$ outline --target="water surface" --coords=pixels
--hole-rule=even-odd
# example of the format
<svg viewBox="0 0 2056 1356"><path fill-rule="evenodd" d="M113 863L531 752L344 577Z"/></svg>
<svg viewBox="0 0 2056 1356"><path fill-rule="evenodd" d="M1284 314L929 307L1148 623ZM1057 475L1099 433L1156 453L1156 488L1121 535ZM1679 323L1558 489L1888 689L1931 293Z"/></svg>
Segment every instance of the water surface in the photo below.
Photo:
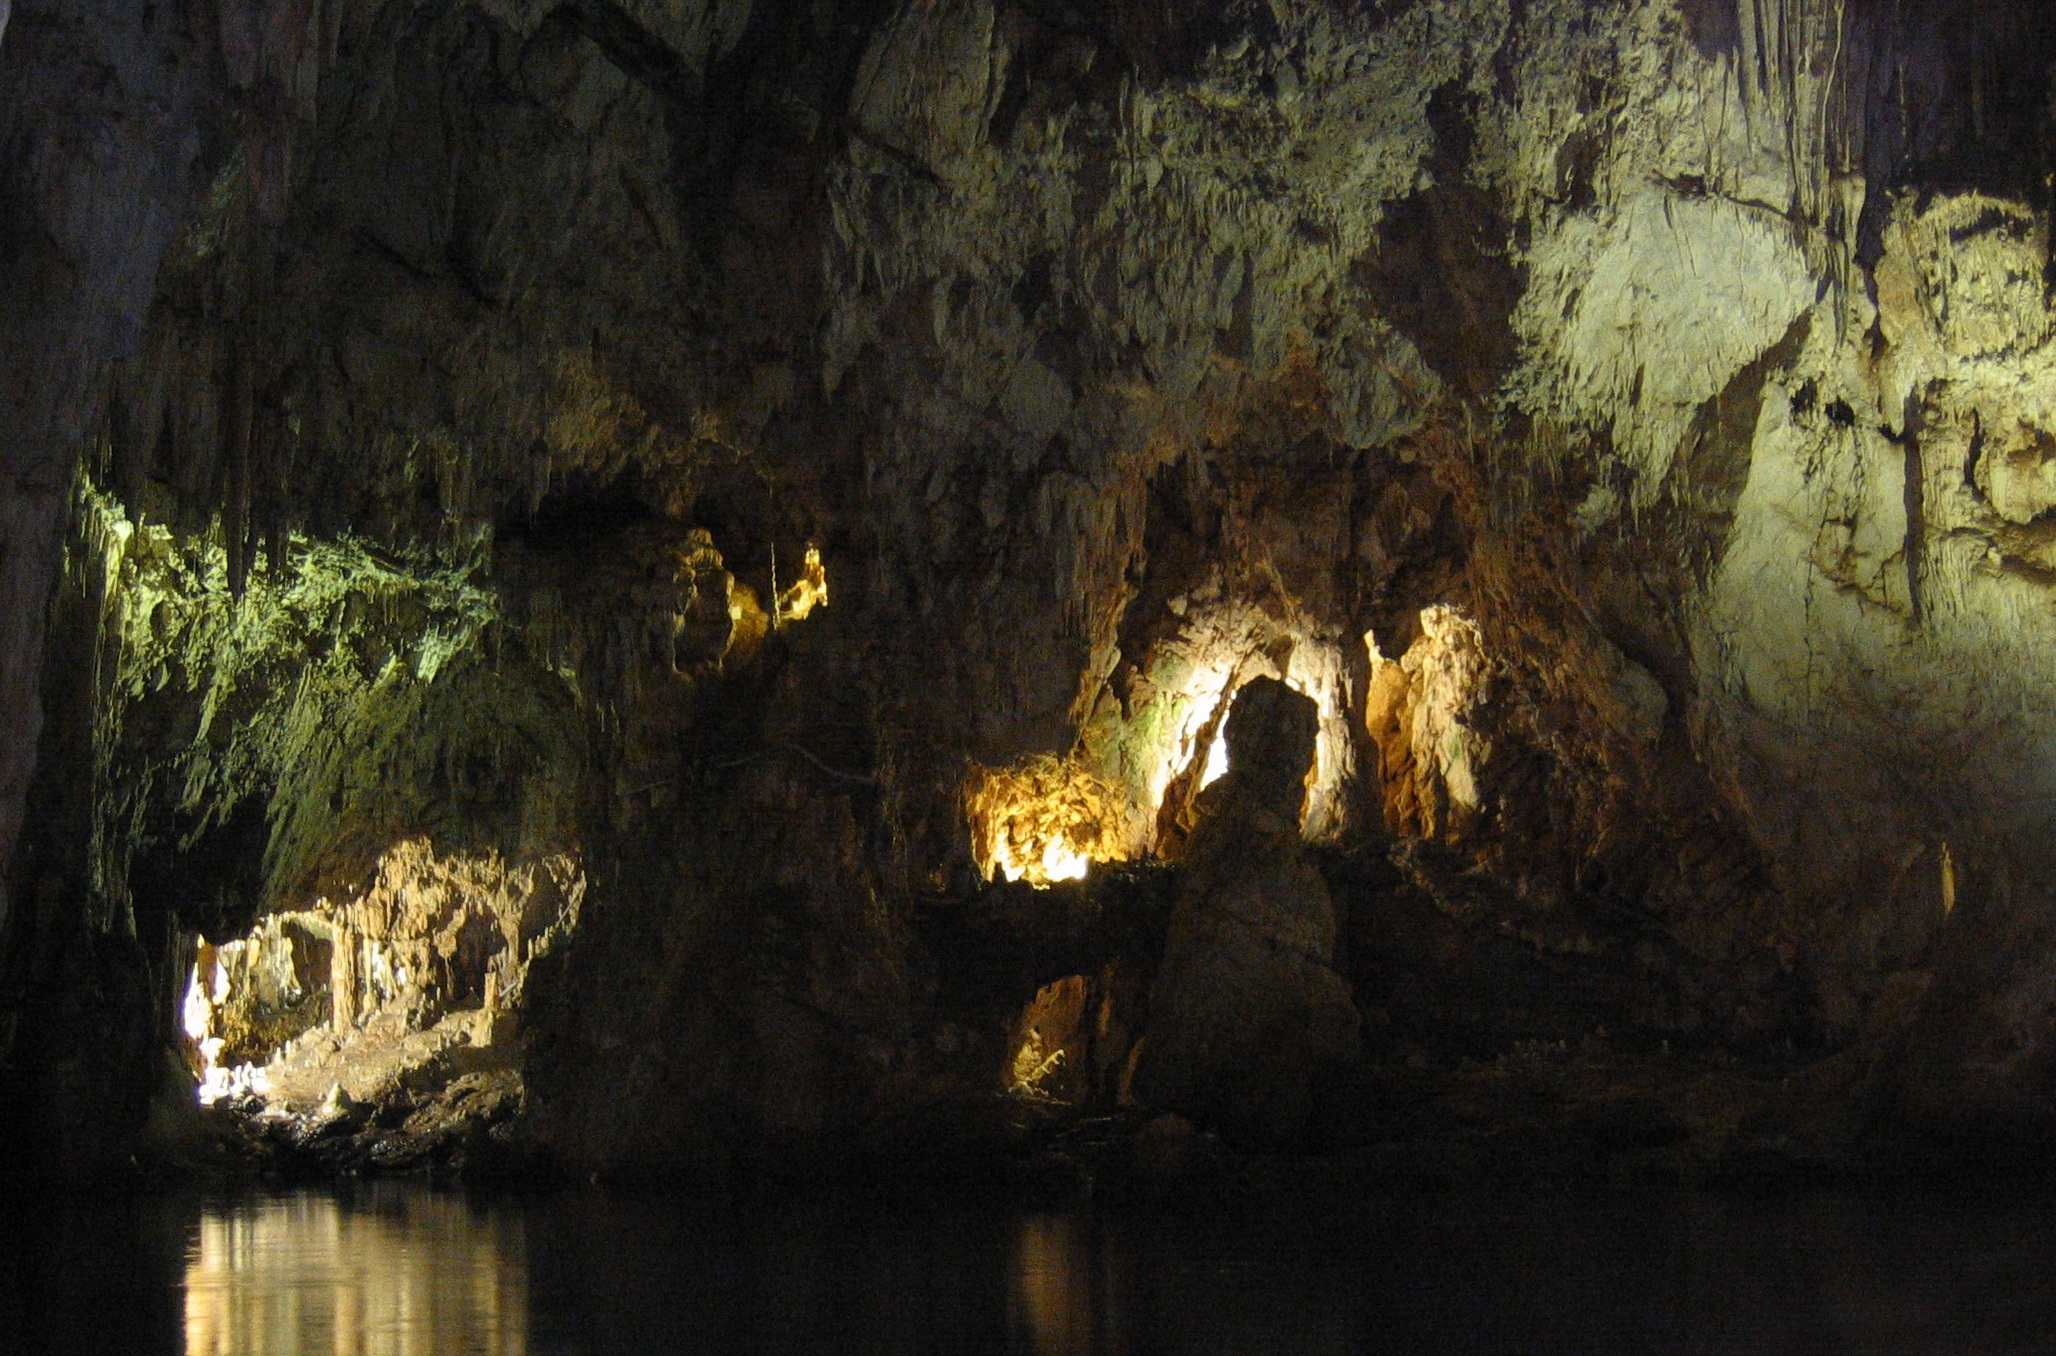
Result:
<svg viewBox="0 0 2056 1356"><path fill-rule="evenodd" d="M679 1199L584 1195L476 1201L402 1182L201 1200L10 1206L0 1242L0 1352L375 1356L679 1353L1022 1353L1026 1356L1121 1356L1146 1353L1567 1352L2056 1352L2056 1217L2042 1200L1824 1197L1772 1205L1701 1196L1615 1201L1547 1198L1336 1203L1319 1209L1158 1212L907 1210L822 1201L722 1209Z"/></svg>

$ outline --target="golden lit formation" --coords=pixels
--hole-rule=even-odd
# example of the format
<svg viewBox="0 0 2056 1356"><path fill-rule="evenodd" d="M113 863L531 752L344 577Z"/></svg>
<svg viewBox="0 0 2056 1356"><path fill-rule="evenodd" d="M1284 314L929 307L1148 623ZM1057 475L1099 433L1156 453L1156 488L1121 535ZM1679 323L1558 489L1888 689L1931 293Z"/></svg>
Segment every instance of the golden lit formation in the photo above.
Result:
<svg viewBox="0 0 2056 1356"><path fill-rule="evenodd" d="M365 889L337 903L323 898L308 910L268 915L246 936L217 946L201 942L180 1012L203 1105L250 1096L279 1111L309 1111L335 1088L354 1099L372 1095L457 1050L473 1060L512 1053L530 964L574 931L586 885L576 862L565 853L513 862L494 854L440 853L424 838L389 847Z"/></svg>
<svg viewBox="0 0 2056 1356"><path fill-rule="evenodd" d="M1359 709L1351 696L1339 645L1306 637L1266 653L1263 632L1243 610L1224 609L1220 616L1195 616L1189 639L1150 673L1145 695L1123 719L1088 730L1070 757L1036 756L1007 769L979 769L967 801L974 851L986 876L1041 885L1084 877L1091 863L1177 855L1177 835L1188 829L1196 795L1230 771L1225 725L1236 690L1255 677L1268 674L1317 703L1320 721L1301 824L1309 840L1332 838L1343 822L1343 787L1354 763L1349 711Z"/></svg>
<svg viewBox="0 0 2056 1356"><path fill-rule="evenodd" d="M1120 789L1071 760L1041 755L1010 769L984 770L967 798L982 870L1010 881L1023 880L1035 885L1082 878L1092 862L1125 858L1126 799Z"/></svg>
<svg viewBox="0 0 2056 1356"><path fill-rule="evenodd" d="M779 622L804 620L816 606L826 607L829 602L827 575L818 548L810 543L806 549L802 574L798 580L780 592L777 600Z"/></svg>

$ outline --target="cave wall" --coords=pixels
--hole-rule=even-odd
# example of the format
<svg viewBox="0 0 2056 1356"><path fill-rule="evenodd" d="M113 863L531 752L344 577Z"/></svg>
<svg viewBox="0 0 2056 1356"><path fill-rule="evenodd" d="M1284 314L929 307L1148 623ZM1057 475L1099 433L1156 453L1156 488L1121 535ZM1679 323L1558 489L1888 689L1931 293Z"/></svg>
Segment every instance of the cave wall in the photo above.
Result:
<svg viewBox="0 0 2056 1356"><path fill-rule="evenodd" d="M95 955L115 1057L37 1135L89 1119L104 1084L133 1124L157 1066L181 936L352 887L394 841L579 857L591 882L578 942L538 968L529 1118L536 1141L575 1165L673 1166L887 1141L1005 1053L934 1029L935 959L914 934L916 904L971 891L981 854L963 809L982 772L1053 754L1138 797L1123 853L1174 848L1192 775L1228 683L1268 673L1322 693L1326 790L1309 831L1340 843L1425 831L1516 892L1535 933L1570 949L1628 909L1707 964L1806 990L1823 1050L1892 1033L1909 1113L2027 1116L2044 1088L2043 746L2056 721L2034 683L2048 640L2046 55L2028 6L1761 0L1222 4L862 3L271 4L126 9L25 3L0 41L5 102L8 525L0 843L24 842L0 920L18 1070L68 1059L35 1018ZM768 620L810 542L827 563L832 605L785 628Z"/></svg>
<svg viewBox="0 0 2056 1356"><path fill-rule="evenodd" d="M213 36L197 17L112 5L21 5L0 18L0 242L0 290L1 513L0 542L0 684L9 718L0 737L0 932L6 939L7 1017L0 1020L0 1067L36 1073L10 1101L6 1127L47 1146L75 1134L80 1160L101 1163L124 1156L162 1071L163 1027L141 1011L152 999L152 951L164 951L169 938L94 927L80 893L26 889L16 853L42 748L83 755L79 731L88 687L45 670L46 624L73 649L62 669L74 674L92 661L94 628L54 601L73 468L105 418L104 383L140 352L160 259L194 204L212 144L224 127ZM49 975L61 974L70 1000L29 1015L19 996ZM38 1020L86 1034L107 1052L104 1065L82 1042L64 1050L37 1038ZM68 828L84 830L83 802L73 801Z"/></svg>

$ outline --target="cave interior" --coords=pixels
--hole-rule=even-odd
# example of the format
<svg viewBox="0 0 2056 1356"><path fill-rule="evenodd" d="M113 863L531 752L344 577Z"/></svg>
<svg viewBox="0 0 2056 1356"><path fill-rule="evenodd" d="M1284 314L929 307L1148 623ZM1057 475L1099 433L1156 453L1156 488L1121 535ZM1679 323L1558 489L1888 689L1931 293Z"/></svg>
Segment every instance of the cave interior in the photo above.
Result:
<svg viewBox="0 0 2056 1356"><path fill-rule="evenodd" d="M288 1170L720 1180L855 1173L1176 1183L1255 1159L1340 1163L1369 1181L1778 1181L2036 1161L2056 1137L2056 423L2056 32L2030 0L1105 0L163 0L0 0L0 1078L0 1160L47 1181Z"/></svg>

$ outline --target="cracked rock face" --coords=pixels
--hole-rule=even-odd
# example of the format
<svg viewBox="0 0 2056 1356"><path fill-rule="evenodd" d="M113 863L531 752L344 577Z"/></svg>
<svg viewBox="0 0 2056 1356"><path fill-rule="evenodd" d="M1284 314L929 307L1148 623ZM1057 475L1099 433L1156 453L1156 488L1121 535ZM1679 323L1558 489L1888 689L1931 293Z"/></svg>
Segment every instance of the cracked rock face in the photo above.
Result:
<svg viewBox="0 0 2056 1356"><path fill-rule="evenodd" d="M157 1087L192 949L296 910L416 838L444 853L575 854L591 882L578 939L535 970L523 1134L578 1168L806 1156L882 1142L1005 1063L1006 1026L937 1043L949 963L917 920L977 892L997 831L966 816L992 786L1064 785L1063 842L1006 841L1046 877L1100 858L1185 858L1185 898L1227 898L1231 865L1288 913L1326 908L1295 835L1382 863L1382 833L1423 840L1550 956L1645 948L1649 1039L1868 1052L1876 1112L1913 1124L2030 1123L2050 1096L2047 895L2056 438L2048 185L2051 38L2026 0L1635 0L1057 4L1054 0L160 5L22 0L0 27L0 771L0 1060L30 1091L13 1133L115 1158ZM1209 748L1289 688L1312 703L1312 785L1247 864L1209 844ZM1230 952L1193 905L1166 973L1200 974ZM76 1029L113 1052L102 1075L61 1058Z"/></svg>

